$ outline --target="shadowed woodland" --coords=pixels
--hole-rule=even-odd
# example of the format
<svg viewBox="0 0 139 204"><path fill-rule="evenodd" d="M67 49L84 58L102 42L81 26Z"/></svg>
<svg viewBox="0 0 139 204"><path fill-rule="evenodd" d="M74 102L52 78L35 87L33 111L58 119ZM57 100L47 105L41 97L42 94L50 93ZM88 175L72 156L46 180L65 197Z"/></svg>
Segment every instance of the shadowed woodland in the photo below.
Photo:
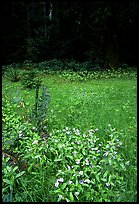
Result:
<svg viewBox="0 0 139 204"><path fill-rule="evenodd" d="M11 2L2 4L2 64L21 63L26 60L31 60L34 62L38 62L53 59L74 59L78 61L89 61L100 66L101 68L110 67L116 68L121 63L125 63L133 66L137 64L137 33L138 29L137 12L137 1L118 2L108 1L67 1L61 2L51 1L35 2L37 1L23 2Z"/></svg>

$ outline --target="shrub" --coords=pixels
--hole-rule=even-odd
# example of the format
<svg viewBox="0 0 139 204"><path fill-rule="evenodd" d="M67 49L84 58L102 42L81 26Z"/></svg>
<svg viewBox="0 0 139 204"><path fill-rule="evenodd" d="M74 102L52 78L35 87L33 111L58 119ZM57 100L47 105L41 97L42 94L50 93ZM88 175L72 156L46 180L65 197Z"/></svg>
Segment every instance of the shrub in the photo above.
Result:
<svg viewBox="0 0 139 204"><path fill-rule="evenodd" d="M5 73L5 77L7 78L12 82L16 82L20 81L20 78L19 71L11 67L11 68L6 69Z"/></svg>
<svg viewBox="0 0 139 204"><path fill-rule="evenodd" d="M32 89L38 87L36 86L41 86L42 80L38 77L36 72L34 71L28 71L28 72L23 74L22 77L22 78L21 82L24 88L27 88Z"/></svg>

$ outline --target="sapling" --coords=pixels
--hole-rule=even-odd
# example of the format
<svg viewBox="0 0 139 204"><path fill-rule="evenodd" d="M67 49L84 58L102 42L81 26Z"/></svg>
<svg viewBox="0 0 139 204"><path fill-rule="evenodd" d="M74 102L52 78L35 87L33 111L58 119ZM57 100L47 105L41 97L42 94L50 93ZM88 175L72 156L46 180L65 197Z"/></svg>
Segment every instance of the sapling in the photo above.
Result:
<svg viewBox="0 0 139 204"><path fill-rule="evenodd" d="M50 97L47 87L43 85L42 89L42 93L40 99L39 96L39 90L40 86L38 86L40 85L36 86L36 90L35 103L34 114L33 114L37 127L39 133L42 132L43 121L45 120L47 114L49 101L50 101Z"/></svg>

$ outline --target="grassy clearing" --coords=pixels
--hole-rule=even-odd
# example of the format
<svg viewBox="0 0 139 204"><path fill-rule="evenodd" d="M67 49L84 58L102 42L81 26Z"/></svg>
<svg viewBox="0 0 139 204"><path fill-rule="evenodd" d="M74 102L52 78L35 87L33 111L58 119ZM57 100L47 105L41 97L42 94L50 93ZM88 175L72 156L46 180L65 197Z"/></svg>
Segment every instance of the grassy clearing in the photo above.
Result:
<svg viewBox="0 0 139 204"><path fill-rule="evenodd" d="M23 185L18 189L14 188L13 200L17 202L20 201L43 201L94 201L136 201L136 134L136 120L136 78L124 78L95 79L84 81L72 81L58 74L52 75L42 75L43 84L47 86L49 90L51 99L49 106L47 117L45 123L49 133L52 135L47 144L43 145L43 150L41 149L37 152L36 148L38 148L36 144L32 145L33 141L40 141L37 135L33 136L29 139L21 143L21 148L16 152L22 153L22 157L32 164L39 163L39 169L31 167L29 172L17 182ZM86 175L86 179L91 180L92 176L92 169L84 170L80 167L75 165L75 171L68 172L66 168L75 164L72 151L77 151L79 156L76 160L82 157L82 161L87 157L91 161L92 157L88 150L92 148L96 148L102 143L97 143L95 147L92 144L96 137L104 144L102 150L103 154L99 155L96 152L96 165L103 159L103 155L108 151L112 154L116 151L114 148L118 148L117 140L120 140L122 144L119 151L119 156L116 157L115 165L115 170L108 171L109 179L106 183L113 187L109 188L104 187L103 180L103 176L107 170L103 167L104 171L100 168L100 173L97 169L94 175L99 174L95 181L90 184L100 188L93 191L88 182L83 188L79 178L74 179L73 172L82 174L82 170ZM13 83L4 78L2 91L3 97L9 99L13 104L17 104L13 108L17 115L24 116L24 123L28 120L27 116L31 111L34 105L35 97L35 90L24 90L19 82ZM76 188L72 186L68 186L66 182L58 181L58 177L68 181L71 180L75 182ZM115 187L112 186L114 180L110 181L110 175L117 175ZM78 140L82 143L81 147L71 144ZM113 148L112 150L106 142L113 141ZM85 157L82 151L86 145L89 148L86 150ZM32 159L39 154L42 159L41 161L36 157L36 161ZM58 173L59 169L65 172L63 177ZM63 135L63 130L70 132L68 136ZM93 136L88 134L88 130L94 130ZM28 156L30 143L31 152L36 151ZM122 161L124 167L121 169L119 161ZM110 157L105 165L110 165ZM82 138L83 134L88 135L88 138ZM116 135L117 141L114 135L110 140L110 134ZM56 182L60 187L55 189ZM82 195L82 191L86 192L86 196ZM24 101L24 106L21 105L21 101ZM24 149L24 157L21 149ZM90 198L90 195L94 195L94 198ZM87 142L89 137L91 143ZM128 161L130 165L125 165ZM59 140L58 144L54 141ZM99 164L98 168L103 166ZM69 156L68 160L65 155ZM84 160L82 165L85 166ZM43 153L43 151L45 152L45 158ZM76 133L80 130L79 134ZM70 178L68 175L71 173ZM44 164L46 161L47 165Z"/></svg>

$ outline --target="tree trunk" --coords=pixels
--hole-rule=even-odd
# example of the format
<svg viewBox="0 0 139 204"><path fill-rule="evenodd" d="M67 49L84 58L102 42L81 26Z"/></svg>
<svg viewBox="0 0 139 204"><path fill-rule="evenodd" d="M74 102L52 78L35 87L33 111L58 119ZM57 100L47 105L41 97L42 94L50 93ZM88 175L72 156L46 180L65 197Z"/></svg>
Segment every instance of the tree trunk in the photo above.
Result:
<svg viewBox="0 0 139 204"><path fill-rule="evenodd" d="M119 57L119 46L117 40L114 40L106 44L105 51L105 57L104 68L108 68L110 69L114 68L114 69L118 67Z"/></svg>
<svg viewBox="0 0 139 204"><path fill-rule="evenodd" d="M30 60L32 59L32 45L31 30L31 26L30 11L30 5L28 4L26 4L26 10L27 14L26 19L26 37L27 35L26 40L26 44L27 42L26 47L27 59Z"/></svg>

